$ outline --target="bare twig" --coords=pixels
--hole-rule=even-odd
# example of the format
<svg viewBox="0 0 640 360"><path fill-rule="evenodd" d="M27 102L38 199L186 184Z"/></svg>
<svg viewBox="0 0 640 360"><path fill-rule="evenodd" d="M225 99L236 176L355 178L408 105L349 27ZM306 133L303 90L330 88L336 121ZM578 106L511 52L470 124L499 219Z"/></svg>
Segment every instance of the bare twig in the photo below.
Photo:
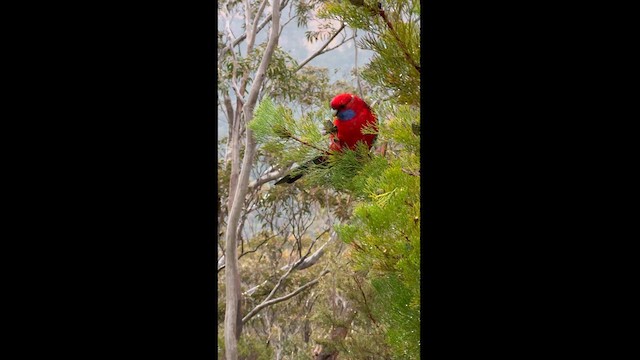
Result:
<svg viewBox="0 0 640 360"><path fill-rule="evenodd" d="M245 323L263 309L269 306L289 299L317 284L321 278L325 275L331 271L325 269L317 278L302 286L290 293L281 297L273 299L268 301L264 301L253 309L244 317L243 316L242 322Z"/></svg>
<svg viewBox="0 0 640 360"><path fill-rule="evenodd" d="M228 45L219 52L218 56L219 62L219 66L220 65L224 57L223 55L234 47L238 45L247 38L247 33L243 33L243 34L237 37L232 43ZM272 18L272 14L270 14L258 25L253 34L257 34L270 22ZM288 3L288 0L284 0L280 6L280 10L284 9Z"/></svg>
<svg viewBox="0 0 640 360"><path fill-rule="evenodd" d="M298 260L293 263L281 268L281 272L287 270L285 274L281 276L277 283L267 296L263 301L263 303L268 302L282 285L285 279L289 276L292 271L296 269L300 270L308 267L314 264L321 255L322 255L324 246L328 243L332 241L335 237L331 236L333 237L314 254L314 260L310 263L305 263L306 258L307 259L311 249L311 246L305 255ZM324 231L321 235L316 238L312 244L320 238L320 236L324 234ZM301 265L305 265L302 268Z"/></svg>
<svg viewBox="0 0 640 360"><path fill-rule="evenodd" d="M354 69L355 67L355 73L358 89L360 97L364 97L363 94L360 78L358 70L358 49L356 40L357 30L358 29L354 29L353 32L354 49L355 55L355 64Z"/></svg>
<svg viewBox="0 0 640 360"><path fill-rule="evenodd" d="M359 281L356 274L353 277L359 289L364 301L365 309L367 310L367 314L370 320L377 326L378 326L378 324L372 314L365 294Z"/></svg>
<svg viewBox="0 0 640 360"><path fill-rule="evenodd" d="M242 258L243 256L247 254L256 252L257 250L267 242L272 239L276 237L276 235L272 235L257 245L254 249L243 252L239 255L238 259ZM223 255L218 261L217 273L218 272L219 272L226 267L225 259Z"/></svg>
<svg viewBox="0 0 640 360"><path fill-rule="evenodd" d="M335 46L326 48L321 54L324 54L329 52L337 48L351 40L355 38L352 36L353 37L344 38L341 42L336 45Z"/></svg>
<svg viewBox="0 0 640 360"><path fill-rule="evenodd" d="M268 280L265 280L264 282L253 287L249 289L243 293L243 296L251 296L256 290L265 285L268 283Z"/></svg>
<svg viewBox="0 0 640 360"><path fill-rule="evenodd" d="M259 244L253 249L242 253L238 258L239 259L246 255L247 254L256 252L258 249L268 241L276 237L277 236L273 235L267 238Z"/></svg>
<svg viewBox="0 0 640 360"><path fill-rule="evenodd" d="M340 32L346 27L346 23L342 23L342 24L338 30L332 35L324 45L313 54L306 59L301 63L299 65L294 71L294 73L301 69L304 66L309 62L322 53L323 51Z"/></svg>
<svg viewBox="0 0 640 360"><path fill-rule="evenodd" d="M258 188L262 185L273 180L280 178L288 169L289 168L286 168L274 171L273 171L267 174L266 174L258 179L253 181L249 184L249 188L252 189L256 189Z"/></svg>
<svg viewBox="0 0 640 360"><path fill-rule="evenodd" d="M281 270L286 270L292 267L296 270L302 270L314 265L323 254L326 246L337 238L337 234L333 231L331 238L310 256L309 257L309 253L317 240L329 230L327 229L320 234L312 243L304 257L303 257L301 262L299 261L293 264L282 267Z"/></svg>
<svg viewBox="0 0 640 360"><path fill-rule="evenodd" d="M420 176L420 172L418 171L411 171L406 169L402 169L402 172L409 174L409 175L418 177Z"/></svg>

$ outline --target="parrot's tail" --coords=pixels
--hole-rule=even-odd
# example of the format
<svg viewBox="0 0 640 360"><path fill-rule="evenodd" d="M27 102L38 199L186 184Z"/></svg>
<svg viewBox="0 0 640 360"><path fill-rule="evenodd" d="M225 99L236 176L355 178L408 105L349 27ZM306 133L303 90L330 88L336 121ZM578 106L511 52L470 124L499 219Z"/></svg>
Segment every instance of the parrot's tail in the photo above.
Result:
<svg viewBox="0 0 640 360"><path fill-rule="evenodd" d="M312 164L318 165L324 163L326 160L326 156L322 155L300 165L298 168L294 169L292 173L286 175L277 181L276 181L274 185L279 185L285 183L291 184L299 179L305 175L306 171Z"/></svg>

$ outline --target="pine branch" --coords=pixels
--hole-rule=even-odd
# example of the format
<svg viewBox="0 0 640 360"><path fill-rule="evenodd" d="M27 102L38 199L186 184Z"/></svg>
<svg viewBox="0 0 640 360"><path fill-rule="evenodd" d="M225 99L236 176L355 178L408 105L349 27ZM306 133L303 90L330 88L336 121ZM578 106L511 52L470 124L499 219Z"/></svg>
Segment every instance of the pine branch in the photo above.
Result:
<svg viewBox="0 0 640 360"><path fill-rule="evenodd" d="M317 147L316 146L309 143L294 136L295 135L288 134L288 137L302 144L312 148L320 151L328 155L329 153L328 151Z"/></svg>
<svg viewBox="0 0 640 360"><path fill-rule="evenodd" d="M415 63L415 62L409 54L404 44L400 39L395 30L392 24L387 17L383 9L379 9L378 14L383 20L389 29L391 33L398 43L402 51L405 58L417 71L420 75L421 70L420 66ZM380 8L380 3L379 6Z"/></svg>

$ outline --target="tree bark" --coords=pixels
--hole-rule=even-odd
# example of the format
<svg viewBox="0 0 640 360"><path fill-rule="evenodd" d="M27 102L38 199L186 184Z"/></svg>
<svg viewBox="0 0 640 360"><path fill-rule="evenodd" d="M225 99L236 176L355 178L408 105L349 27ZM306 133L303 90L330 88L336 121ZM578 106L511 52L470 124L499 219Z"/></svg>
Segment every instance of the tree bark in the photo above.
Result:
<svg viewBox="0 0 640 360"><path fill-rule="evenodd" d="M246 143L244 156L241 169L234 187L234 191L230 191L230 198L234 199L230 203L226 234L225 253L226 267L225 271L226 279L226 308L224 329L225 343L225 356L227 360L238 360L238 340L242 331L241 296L240 280L237 257L237 229L248 188L250 174L256 147L256 143L251 130L246 128ZM249 93L243 107L244 122L249 122L253 117L253 113L266 73L267 68L278 43L278 36L280 24L280 0L272 0L271 7L273 11L272 18L271 31L267 46ZM232 151L239 151L239 146Z"/></svg>

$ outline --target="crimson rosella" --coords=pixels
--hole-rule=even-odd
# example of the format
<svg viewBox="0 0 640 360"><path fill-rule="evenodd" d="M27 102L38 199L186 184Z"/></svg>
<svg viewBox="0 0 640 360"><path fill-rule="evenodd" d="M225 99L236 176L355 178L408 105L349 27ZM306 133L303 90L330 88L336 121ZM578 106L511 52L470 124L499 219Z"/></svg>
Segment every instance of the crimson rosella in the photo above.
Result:
<svg viewBox="0 0 640 360"><path fill-rule="evenodd" d="M335 117L333 122L334 128L330 135L330 139L331 143L328 149L330 153L340 152L347 148L355 151L357 143L361 142L367 145L370 150L378 134L363 134L362 130L367 126L377 131L377 120L371 109L362 99L355 95L348 93L343 93L334 97L330 104L331 108L336 110ZM322 155L309 162L303 164L297 168L295 175L286 175L274 184L292 183L302 177L305 169L309 167L311 163L320 164L326 161L326 156Z"/></svg>

